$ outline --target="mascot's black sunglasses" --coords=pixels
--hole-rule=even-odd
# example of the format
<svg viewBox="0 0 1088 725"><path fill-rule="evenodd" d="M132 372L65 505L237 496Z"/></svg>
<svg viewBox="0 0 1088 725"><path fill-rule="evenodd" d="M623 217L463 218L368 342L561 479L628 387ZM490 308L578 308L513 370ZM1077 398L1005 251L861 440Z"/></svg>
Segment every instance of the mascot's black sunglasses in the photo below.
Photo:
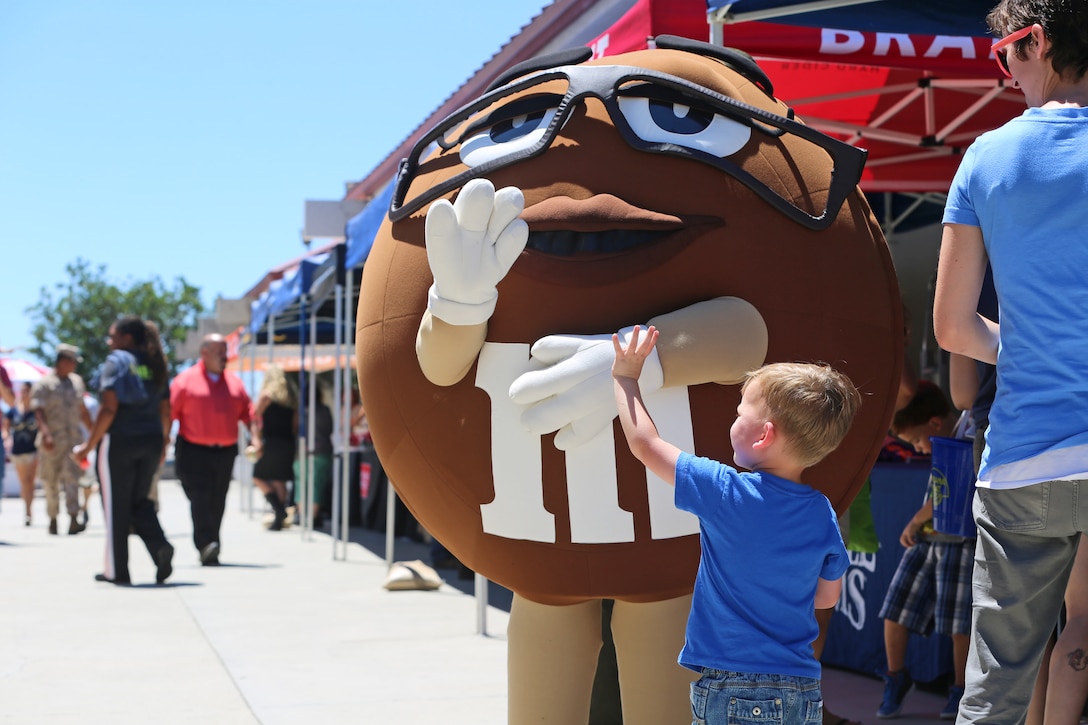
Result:
<svg viewBox="0 0 1088 725"><path fill-rule="evenodd" d="M401 220L469 181L510 165L540 155L549 148L581 99L592 96L602 101L619 133L632 148L642 151L680 156L712 166L737 179L791 220L816 231L832 225L841 205L859 181L868 152L840 141L796 121L760 109L681 78L653 70L628 66L589 66L567 65L531 73L493 90L454 112L419 139L400 166L389 211L391 221ZM814 216L729 159L688 145L641 138L628 122L618 100L632 97L654 99L687 106L705 115L719 114L771 138L789 133L822 148L831 159L830 177L805 185L817 191L828 189L825 208ZM483 132L491 133L493 139L519 138L507 152L498 144L468 169L406 198L413 181L419 176L423 156L438 146L447 152ZM567 84L563 94L545 92L502 103L507 98L522 91L554 81L553 86ZM529 135L524 132L525 118L541 122L549 116L548 125ZM425 163L449 164L440 157Z"/></svg>

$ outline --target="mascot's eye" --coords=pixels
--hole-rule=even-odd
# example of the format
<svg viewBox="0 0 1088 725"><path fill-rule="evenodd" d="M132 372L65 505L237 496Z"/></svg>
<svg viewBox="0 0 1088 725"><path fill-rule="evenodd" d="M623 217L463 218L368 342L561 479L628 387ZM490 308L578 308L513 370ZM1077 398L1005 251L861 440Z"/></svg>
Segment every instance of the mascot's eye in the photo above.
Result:
<svg viewBox="0 0 1088 725"><path fill-rule="evenodd" d="M554 108L501 117L490 121L485 125L479 125L463 140L460 150L461 162L470 167L474 167L521 150L531 148L541 140L556 112Z"/></svg>
<svg viewBox="0 0 1088 725"><path fill-rule="evenodd" d="M494 143L509 143L530 134L539 127L546 113L541 111L530 114L521 115L515 118L502 121L489 129L488 134Z"/></svg>
<svg viewBox="0 0 1088 725"><path fill-rule="evenodd" d="M675 144L722 158L738 152L751 138L751 128L719 114L679 103L647 97L630 96L617 98L620 109L631 128L638 137L647 142Z"/></svg>

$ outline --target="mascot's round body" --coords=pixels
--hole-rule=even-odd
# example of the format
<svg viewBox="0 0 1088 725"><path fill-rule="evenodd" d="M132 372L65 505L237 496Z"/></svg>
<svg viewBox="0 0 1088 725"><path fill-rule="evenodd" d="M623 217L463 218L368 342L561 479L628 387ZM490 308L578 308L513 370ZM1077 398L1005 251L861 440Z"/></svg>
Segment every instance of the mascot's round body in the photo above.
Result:
<svg viewBox="0 0 1088 725"><path fill-rule="evenodd" d="M617 423L559 450L551 433L540 434L521 425L526 406L512 401L509 392L521 377L549 366L530 352L539 340L558 334L590 339L651 321L662 330L663 385L646 399L665 439L700 455L731 463L729 435L744 370L777 360L825 361L850 376L865 400L843 446L804 476L842 513L866 478L891 418L902 358L903 329L897 283L885 242L853 177L843 200L834 200L845 163L789 125L768 123L762 113L785 118L789 110L754 79L701 52L702 44L681 45L553 68L545 61L508 80L539 77L451 121L435 138L439 146L406 163L394 201L393 218L381 227L363 273L357 341L361 393L381 462L407 506L424 526L470 568L511 589L534 611L607 599L647 606L690 595L699 558L698 521L674 509L669 486L655 479L631 456ZM523 194L530 241L498 283L493 312L466 325L484 339L467 345L474 356L459 361L427 337L428 293L433 281L424 229L427 205L437 197L453 199L471 176L483 176L496 187L517 187ZM424 373L428 358L456 371L436 385ZM717 365L700 341L716 336L730 363ZM542 134L550 136L532 152L523 151ZM463 321L448 321L455 337Z"/></svg>

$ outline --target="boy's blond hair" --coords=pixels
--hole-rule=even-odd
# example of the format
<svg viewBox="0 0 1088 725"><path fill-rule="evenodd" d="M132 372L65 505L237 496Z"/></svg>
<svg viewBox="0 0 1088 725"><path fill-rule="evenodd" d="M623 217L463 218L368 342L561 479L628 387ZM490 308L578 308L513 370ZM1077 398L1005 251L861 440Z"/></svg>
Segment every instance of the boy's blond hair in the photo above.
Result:
<svg viewBox="0 0 1088 725"><path fill-rule="evenodd" d="M826 365L806 363L771 363L747 374L741 388L742 394L753 380L758 381L769 418L787 441L789 450L796 456L798 463L807 468L819 462L838 446L849 430L861 400L860 394L847 376Z"/></svg>

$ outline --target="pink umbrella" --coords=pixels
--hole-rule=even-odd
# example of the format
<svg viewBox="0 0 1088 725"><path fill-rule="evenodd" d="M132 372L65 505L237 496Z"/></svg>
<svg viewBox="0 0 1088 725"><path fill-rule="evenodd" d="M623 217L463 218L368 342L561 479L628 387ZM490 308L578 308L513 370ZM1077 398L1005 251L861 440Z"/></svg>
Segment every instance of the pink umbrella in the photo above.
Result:
<svg viewBox="0 0 1088 725"><path fill-rule="evenodd" d="M48 367L26 360L14 358L0 358L0 364L7 372L13 383L33 382L52 371Z"/></svg>

